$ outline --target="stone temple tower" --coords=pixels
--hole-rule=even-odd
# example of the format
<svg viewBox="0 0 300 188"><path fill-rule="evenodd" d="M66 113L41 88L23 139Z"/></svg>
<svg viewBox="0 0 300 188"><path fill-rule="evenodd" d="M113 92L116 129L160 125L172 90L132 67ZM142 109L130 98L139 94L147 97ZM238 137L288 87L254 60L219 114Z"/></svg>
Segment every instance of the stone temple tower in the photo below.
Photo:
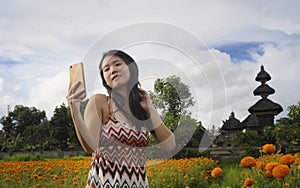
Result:
<svg viewBox="0 0 300 188"><path fill-rule="evenodd" d="M266 82L270 80L271 80L271 76L264 70L264 66L262 64L260 72L257 75L255 79L257 81L261 83L261 85L256 88L252 93L256 96L261 96L261 99L259 100L252 106L248 109L252 116L256 116L256 117L258 121L258 127L261 131L264 126L273 126L274 124L274 116L279 114L279 113L283 111L283 108L278 104L268 99L268 96L274 94L275 90L269 86Z"/></svg>

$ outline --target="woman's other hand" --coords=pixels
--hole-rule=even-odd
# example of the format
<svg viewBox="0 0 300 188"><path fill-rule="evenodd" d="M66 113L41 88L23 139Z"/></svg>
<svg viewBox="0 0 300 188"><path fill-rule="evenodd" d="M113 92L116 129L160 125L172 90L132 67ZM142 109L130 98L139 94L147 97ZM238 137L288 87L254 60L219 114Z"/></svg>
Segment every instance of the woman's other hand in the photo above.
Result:
<svg viewBox="0 0 300 188"><path fill-rule="evenodd" d="M150 108L154 107L153 106L150 96L145 90L141 89L138 90L140 90L141 98L142 99L140 103L141 107L143 108L148 112L150 112Z"/></svg>

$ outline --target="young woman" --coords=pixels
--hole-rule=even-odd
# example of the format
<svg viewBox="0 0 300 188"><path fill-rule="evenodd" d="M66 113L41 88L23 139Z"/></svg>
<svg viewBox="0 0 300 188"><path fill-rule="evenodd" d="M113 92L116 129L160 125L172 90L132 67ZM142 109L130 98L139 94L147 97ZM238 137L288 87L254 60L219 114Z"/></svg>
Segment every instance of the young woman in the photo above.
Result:
<svg viewBox="0 0 300 188"><path fill-rule="evenodd" d="M140 188L149 187L146 175L146 155L145 150L149 141L149 133L153 134L160 146L167 150L173 150L175 147L175 141L173 133L167 128L154 108L147 92L140 88L137 65L133 59L127 54L122 51L116 50L111 50L104 54L99 65L100 73L103 82L103 86L107 89L108 96L101 94L96 94L91 97L87 105L83 118L80 111L80 102L84 91L79 90L81 82L75 83L70 89L67 98L70 106L77 135L84 149L88 152L92 152L92 161L90 170L88 176L86 187L94 187L113 188L117 187L124 188L130 188L135 187Z"/></svg>

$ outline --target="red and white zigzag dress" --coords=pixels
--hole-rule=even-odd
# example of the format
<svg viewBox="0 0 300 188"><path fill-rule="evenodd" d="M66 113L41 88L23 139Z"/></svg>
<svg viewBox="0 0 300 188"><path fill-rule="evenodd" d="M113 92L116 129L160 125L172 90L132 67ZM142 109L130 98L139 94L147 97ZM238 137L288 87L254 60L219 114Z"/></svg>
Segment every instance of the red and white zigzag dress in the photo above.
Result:
<svg viewBox="0 0 300 188"><path fill-rule="evenodd" d="M117 121L113 114L108 121L102 126L100 134L99 148L93 153L91 167L88 176L86 187L89 188L149 188L146 173L146 155L145 148L149 142L149 132L145 129L138 130L128 124Z"/></svg>

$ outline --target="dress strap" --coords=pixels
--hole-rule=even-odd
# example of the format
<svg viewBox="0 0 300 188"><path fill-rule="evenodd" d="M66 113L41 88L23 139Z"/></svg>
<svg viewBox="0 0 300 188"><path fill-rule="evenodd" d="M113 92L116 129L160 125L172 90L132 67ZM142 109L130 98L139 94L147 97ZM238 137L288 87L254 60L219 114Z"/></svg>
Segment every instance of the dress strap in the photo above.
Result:
<svg viewBox="0 0 300 188"><path fill-rule="evenodd" d="M110 111L108 112L110 117L112 114L112 109L111 102L111 98L109 95L107 98L108 110Z"/></svg>
<svg viewBox="0 0 300 188"><path fill-rule="evenodd" d="M109 115L108 121L110 119L111 120L115 123L117 123L118 122L114 114L112 105L112 101L110 96L108 96L107 99L108 108L109 112L108 111Z"/></svg>

